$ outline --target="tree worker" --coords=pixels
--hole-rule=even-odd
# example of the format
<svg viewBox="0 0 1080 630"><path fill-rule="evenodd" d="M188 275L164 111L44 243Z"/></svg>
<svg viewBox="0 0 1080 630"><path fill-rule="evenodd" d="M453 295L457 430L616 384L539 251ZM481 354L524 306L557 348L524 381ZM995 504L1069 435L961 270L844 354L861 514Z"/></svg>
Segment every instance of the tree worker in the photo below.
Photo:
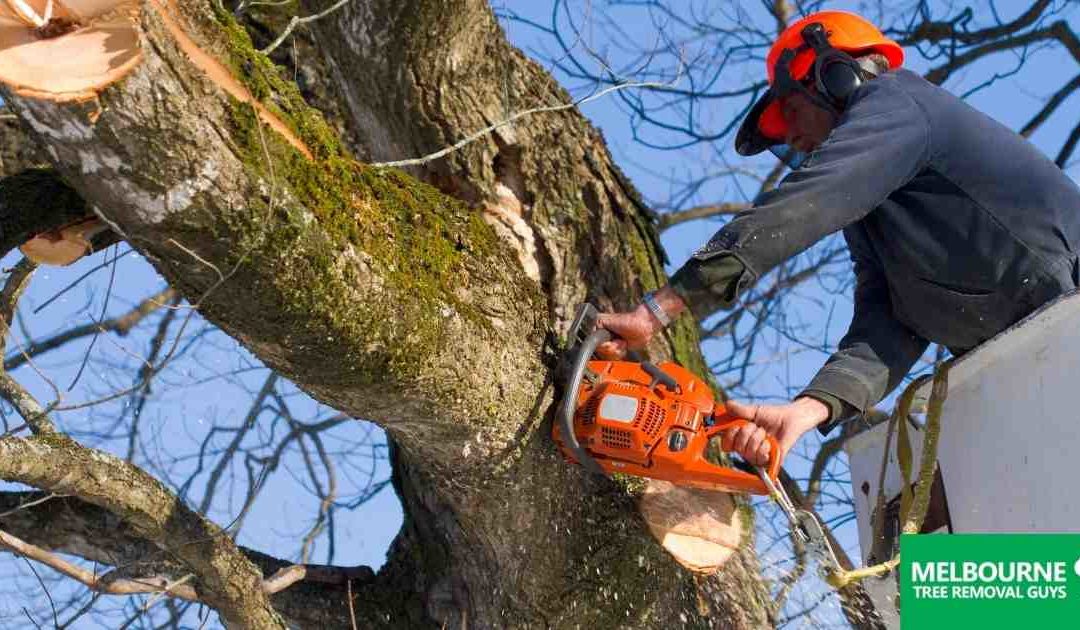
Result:
<svg viewBox="0 0 1080 630"><path fill-rule="evenodd" d="M644 346L655 333L688 308L700 320L720 308L733 308L741 291L784 261L838 230L843 230L856 274L853 319L837 350L793 402L782 405L729 404L730 411L753 422L723 437L725 444L752 463L766 464L768 453L767 433L776 437L783 457L803 434L815 427L823 434L874 405L896 387L933 340L959 355L982 343L1053 298L1077 287L1080 238L1080 189L1054 163L1021 136L902 66L904 50L865 19L848 12L822 11L795 22L782 33L767 54L768 90L749 112L734 141L738 154L749 156L770 149L793 168L780 184L726 224L672 276L668 285L652 293L632 312L602 314L599 323L618 338L598 348L602 356L615 357Z"/></svg>

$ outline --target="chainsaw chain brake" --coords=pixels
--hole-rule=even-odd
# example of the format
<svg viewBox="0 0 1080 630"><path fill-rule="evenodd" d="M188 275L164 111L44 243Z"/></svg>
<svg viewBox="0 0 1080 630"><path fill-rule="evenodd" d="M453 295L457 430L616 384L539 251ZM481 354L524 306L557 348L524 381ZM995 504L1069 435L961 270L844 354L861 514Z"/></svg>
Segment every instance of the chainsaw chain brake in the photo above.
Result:
<svg viewBox="0 0 1080 630"><path fill-rule="evenodd" d="M768 489L771 497L780 507L796 535L818 559L818 569L821 577L827 581L831 575L842 573L843 569L826 535L823 527L817 516L808 510L796 508L782 485L773 480L763 467L758 467L758 473Z"/></svg>

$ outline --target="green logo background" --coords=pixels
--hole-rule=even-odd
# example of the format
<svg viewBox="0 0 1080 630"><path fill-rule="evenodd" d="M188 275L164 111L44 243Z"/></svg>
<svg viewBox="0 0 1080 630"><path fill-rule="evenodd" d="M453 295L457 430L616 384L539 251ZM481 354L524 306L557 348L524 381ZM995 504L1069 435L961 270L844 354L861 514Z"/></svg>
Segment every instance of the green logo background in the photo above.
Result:
<svg viewBox="0 0 1080 630"><path fill-rule="evenodd" d="M1077 563L1080 558L1080 534L927 534L901 536L900 610L902 630L939 630L970 627L987 630L1026 628L1036 623L1039 628L1080 628L1080 578L1077 574ZM1064 562L1065 582L1014 582L977 580L973 582L919 582L925 586L944 586L949 594L942 598L916 597L911 566L915 562L956 562L959 577L961 562L1006 562L1011 561L1042 562ZM1023 598L964 598L954 594L954 587L1017 586ZM1065 587L1064 599L1034 599L1027 596L1029 587L1035 584L1042 587Z"/></svg>

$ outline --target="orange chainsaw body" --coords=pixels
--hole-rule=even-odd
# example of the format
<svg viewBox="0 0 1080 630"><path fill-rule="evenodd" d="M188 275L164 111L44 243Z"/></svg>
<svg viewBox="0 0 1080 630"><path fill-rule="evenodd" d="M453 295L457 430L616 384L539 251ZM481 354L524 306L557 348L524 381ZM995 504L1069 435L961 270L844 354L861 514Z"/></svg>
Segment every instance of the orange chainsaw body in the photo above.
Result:
<svg viewBox="0 0 1080 630"><path fill-rule="evenodd" d="M759 476L733 468L714 464L704 458L711 437L748 422L728 415L722 403L717 403L707 384L677 363L665 362L656 366L674 381L676 387L660 383L637 362L590 360L577 392L572 428L580 446L607 473L621 473L669 481L675 484L707 489L768 495L768 488ZM557 421L553 429L553 436L565 456L572 462L580 463L563 438L563 429ZM779 467L777 442L770 437L770 459L764 471L775 481Z"/></svg>

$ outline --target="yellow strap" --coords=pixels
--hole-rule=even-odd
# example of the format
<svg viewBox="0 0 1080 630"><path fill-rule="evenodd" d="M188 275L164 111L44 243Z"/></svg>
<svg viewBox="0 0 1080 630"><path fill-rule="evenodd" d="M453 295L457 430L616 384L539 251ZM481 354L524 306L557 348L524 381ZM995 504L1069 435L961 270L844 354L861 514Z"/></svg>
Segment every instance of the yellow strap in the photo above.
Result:
<svg viewBox="0 0 1080 630"><path fill-rule="evenodd" d="M903 477L900 518L903 533L916 533L920 531L928 509L937 459L937 451L940 433L940 421L944 403L948 392L948 371L952 364L951 360L942 364L935 370L928 408L919 473L913 497L909 489L911 475L912 453L907 426L909 414L915 391L925 382L925 378L916 379L902 394L890 422L898 422L897 456ZM840 589L856 581L889 572L899 565L900 554L890 560L865 568L848 571L833 571L826 580L833 588ZM880 536L884 509L877 509L878 518L874 528L874 536ZM883 487L878 488L878 505L884 507ZM887 447L883 457L888 458Z"/></svg>

